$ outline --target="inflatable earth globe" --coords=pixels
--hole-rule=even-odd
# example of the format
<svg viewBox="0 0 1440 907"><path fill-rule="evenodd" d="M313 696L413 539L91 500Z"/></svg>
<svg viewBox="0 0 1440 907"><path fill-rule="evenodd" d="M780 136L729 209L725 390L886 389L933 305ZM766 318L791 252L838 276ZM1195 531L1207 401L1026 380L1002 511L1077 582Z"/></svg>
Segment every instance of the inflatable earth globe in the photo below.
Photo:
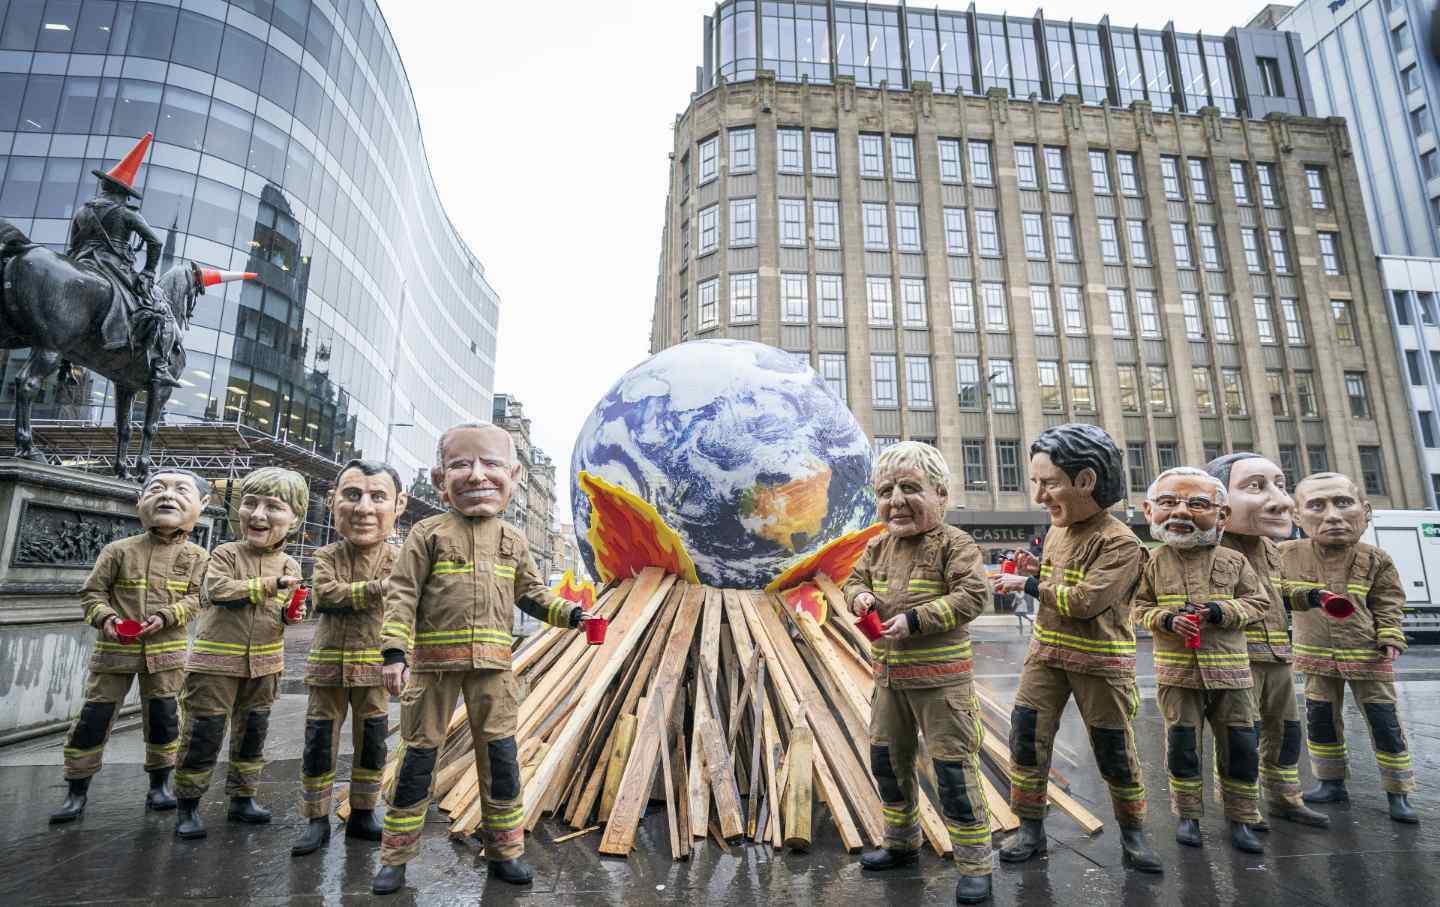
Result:
<svg viewBox="0 0 1440 907"><path fill-rule="evenodd" d="M745 341L717 339L687 342L661 351L626 373L599 402L579 433L571 462L571 494L578 545L592 576L604 581L634 573L639 566L659 566L711 586L759 589L791 565L816 554L828 543L867 527L874 521L870 443L853 415L803 359L766 345Z"/></svg>

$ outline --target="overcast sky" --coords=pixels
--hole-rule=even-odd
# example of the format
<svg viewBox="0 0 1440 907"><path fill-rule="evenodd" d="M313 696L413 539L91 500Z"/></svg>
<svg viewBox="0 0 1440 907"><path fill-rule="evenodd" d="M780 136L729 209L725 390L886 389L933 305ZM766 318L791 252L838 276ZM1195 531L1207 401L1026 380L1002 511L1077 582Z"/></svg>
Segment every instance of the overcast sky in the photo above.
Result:
<svg viewBox="0 0 1440 907"><path fill-rule="evenodd" d="M430 165L448 215L482 263L501 300L496 393L512 393L524 402L534 441L556 461L562 518L568 519L569 462L574 439L594 404L620 375L647 356L674 117L685 109L702 55L702 18L715 4L693 0L546 0L521 3L378 0L399 48L417 103ZM1045 2L1046 17L1093 22L1108 12L1113 24L1161 28L1167 21L1151 2ZM1180 29L1220 33L1248 21L1263 3L1214 0L1168 12ZM1030 16L1038 4L981 3L978 10ZM964 9L953 0L943 8Z"/></svg>

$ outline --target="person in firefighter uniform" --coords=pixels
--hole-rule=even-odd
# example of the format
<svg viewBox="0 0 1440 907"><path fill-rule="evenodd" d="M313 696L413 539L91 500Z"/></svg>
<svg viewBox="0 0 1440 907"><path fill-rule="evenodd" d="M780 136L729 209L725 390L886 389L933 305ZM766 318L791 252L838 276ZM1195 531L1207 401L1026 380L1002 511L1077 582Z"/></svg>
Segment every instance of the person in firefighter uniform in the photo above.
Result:
<svg viewBox="0 0 1440 907"><path fill-rule="evenodd" d="M199 591L208 556L203 548L188 541L210 491L204 479L186 470L166 469L152 472L143 483L136 506L143 532L105 545L81 591L84 620L102 633L92 652L84 705L65 742L64 757L68 793L62 807L50 816L51 823L66 823L82 816L92 777L98 772L114 719L132 684L138 678L145 749L145 767L151 779L145 807L159 811L176 808L170 782L179 736L177 698L183 683L187 641L185 626L199 610ZM139 635L122 637L118 630L123 620L140 623Z"/></svg>
<svg viewBox="0 0 1440 907"><path fill-rule="evenodd" d="M352 459L341 468L328 503L333 523L342 540L317 550L314 555L313 606L319 616L316 634L307 657L305 680L309 690L301 773L301 815L310 821L292 849L292 855L299 856L314 852L330 840L332 792L341 730L349 713L354 749L345 837L380 842L383 830L375 814L385 760L388 729L388 696L382 681L380 641L386 583L399 548L387 542L408 501L396 469L383 463Z"/></svg>
<svg viewBox="0 0 1440 907"><path fill-rule="evenodd" d="M886 833L883 847L861 856L863 870L886 871L916 862L921 843L916 767L919 735L923 733L937 779L940 802L960 876L956 891L956 903L980 903L990 898L992 865L990 820L977 765L983 731L972 684L971 644L967 625L982 612L989 596L980 550L968 534L943 522L951 473L937 448L909 440L887 447L878 457L873 471L878 513L887 530L868 544L845 586L846 599L857 615L877 608L885 633L872 647L875 677L870 735L871 767L881 795Z"/></svg>
<svg viewBox="0 0 1440 907"><path fill-rule="evenodd" d="M584 609L554 595L539 578L523 532L498 518L509 503L520 469L510 435L494 425L466 424L448 429L440 439L431 478L449 506L448 512L418 522L407 536L390 576L381 639L385 687L401 697L404 754L394 787L387 795L380 868L371 884L374 894L392 894L404 886L406 863L415 856L430 801L433 771L457 698L463 693L470 721L483 814L481 830L490 875L512 884L530 884L533 873L520 859L524 851L524 813L515 735L518 721L516 678L511 670L512 614L516 606L556 627L578 628Z"/></svg>
<svg viewBox="0 0 1440 907"><path fill-rule="evenodd" d="M1246 628L1254 622L1262 625L1269 598L1255 571L1241 553L1218 546L1229 514L1224 485L1205 471L1194 467L1176 467L1161 473L1151 485L1143 506L1152 537L1163 544L1153 552L1142 574L1133 605L1136 625L1152 632L1158 703L1166 725L1167 767L1178 843L1196 848L1202 845L1199 820L1203 815L1202 726L1208 722L1214 735L1217 766L1232 845L1245 853L1264 852L1251 827L1259 821L1259 754Z"/></svg>
<svg viewBox="0 0 1440 907"><path fill-rule="evenodd" d="M1344 694L1347 683L1369 726L1382 785L1387 795L1391 819L1411 825L1419 820L1407 797L1415 785L1407 739L1396 708L1393 662L1407 649L1401 625L1406 596L1393 561L1383 550L1358 541L1370 519L1370 508L1357 484L1339 473L1318 473L1305 478L1296 488L1296 519L1307 538L1286 542L1281 547L1282 588L1294 613L1295 665L1304 672L1307 744L1318 786L1302 795L1307 803L1347 802L1347 756L1342 715ZM1334 609L1336 597L1343 598L1342 609Z"/></svg>
<svg viewBox="0 0 1440 907"><path fill-rule="evenodd" d="M1000 859L1020 863L1047 851L1044 827L1052 749L1063 712L1072 695L1085 723L1100 774L1107 783L1120 830L1124 866L1143 872L1160 873L1163 867L1145 837L1146 794L1132 723L1139 706L1135 675L1135 635L1131 620L1131 599L1147 554L1132 530L1105 510L1125 497L1125 474L1121 453L1109 435L1093 425L1072 422L1046 430L1030 446L1030 478L1035 502L1050 512L1051 525L1039 560L1025 550L1015 553L1016 573L996 577L997 592L1024 592L1040 602L1011 717L1010 756L1011 805L1022 827L1002 845Z"/></svg>
<svg viewBox="0 0 1440 907"><path fill-rule="evenodd" d="M1255 706L1260 716L1257 725L1261 757L1260 782L1268 815L1311 826L1328 827L1330 817L1303 804L1298 771L1301 744L1301 730L1292 665L1288 612L1279 589L1279 542L1289 539L1293 531L1293 501L1287 492L1284 473L1277 464L1253 452L1236 452L1214 459L1204 468L1226 488L1230 513L1220 544L1245 556L1266 592L1268 601L1263 620L1246 627ZM1252 827L1257 831L1268 831L1269 825L1263 820Z"/></svg>

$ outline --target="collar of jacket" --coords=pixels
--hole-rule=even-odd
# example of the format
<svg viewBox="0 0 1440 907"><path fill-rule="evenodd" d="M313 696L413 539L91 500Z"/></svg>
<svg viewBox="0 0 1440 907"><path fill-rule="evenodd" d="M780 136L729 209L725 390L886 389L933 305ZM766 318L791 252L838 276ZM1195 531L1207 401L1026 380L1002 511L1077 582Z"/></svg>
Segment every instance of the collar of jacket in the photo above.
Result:
<svg viewBox="0 0 1440 907"><path fill-rule="evenodd" d="M189 534L189 530L181 529L177 529L170 533L166 533L156 529L151 529L146 531L151 540L159 544L169 545L180 543L188 539Z"/></svg>
<svg viewBox="0 0 1440 907"><path fill-rule="evenodd" d="M1101 509L1091 516L1079 521L1073 523L1067 528L1072 532L1078 532L1082 533L1097 529L1107 522L1109 515L1109 511L1105 509Z"/></svg>
<svg viewBox="0 0 1440 907"><path fill-rule="evenodd" d="M455 518L466 523L477 524L482 524L490 520L496 520L500 519L500 515L486 516L482 515L478 516L470 516L465 514L452 506L447 512Z"/></svg>
<svg viewBox="0 0 1440 907"><path fill-rule="evenodd" d="M1221 546L1230 548L1248 557L1263 548L1263 539L1259 536L1243 535L1226 532L1222 536L1220 542Z"/></svg>
<svg viewBox="0 0 1440 907"><path fill-rule="evenodd" d="M1167 544L1163 546L1173 552L1183 560L1197 559L1203 557L1213 557L1213 556L1218 545L1211 545L1199 546L1188 548L1183 548Z"/></svg>

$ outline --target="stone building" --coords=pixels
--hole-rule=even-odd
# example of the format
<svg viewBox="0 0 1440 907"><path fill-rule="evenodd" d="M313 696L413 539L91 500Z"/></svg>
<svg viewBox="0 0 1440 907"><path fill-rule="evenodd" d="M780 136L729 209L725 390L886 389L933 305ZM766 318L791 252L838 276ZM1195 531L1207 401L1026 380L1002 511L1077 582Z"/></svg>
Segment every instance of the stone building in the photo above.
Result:
<svg viewBox="0 0 1440 907"><path fill-rule="evenodd" d="M532 444L530 436L530 419L525 416L523 404L512 395L496 393L493 404L492 421L509 433L514 441L521 472L517 479L511 503L503 515L504 519L525 531L532 555L542 578L547 581L555 566L552 526L555 519L555 464L544 451Z"/></svg>

